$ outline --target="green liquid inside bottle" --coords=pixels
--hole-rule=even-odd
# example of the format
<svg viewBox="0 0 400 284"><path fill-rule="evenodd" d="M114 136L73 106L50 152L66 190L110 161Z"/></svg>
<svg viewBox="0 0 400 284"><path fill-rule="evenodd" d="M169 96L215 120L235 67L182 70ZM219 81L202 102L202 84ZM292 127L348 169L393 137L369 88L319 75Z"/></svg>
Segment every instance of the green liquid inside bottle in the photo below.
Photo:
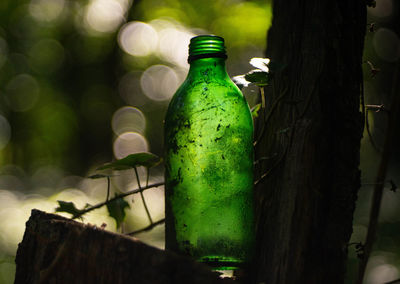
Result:
<svg viewBox="0 0 400 284"><path fill-rule="evenodd" d="M205 262L217 270L227 270L239 268L251 259L254 242L253 194L253 122L247 102L240 91L230 79L225 68L225 50L223 38L214 36L200 36L192 38L189 48L189 58L190 68L187 78L171 100L165 120L165 156L166 170L165 174L166 188L166 248L182 254L189 255L201 262Z"/></svg>

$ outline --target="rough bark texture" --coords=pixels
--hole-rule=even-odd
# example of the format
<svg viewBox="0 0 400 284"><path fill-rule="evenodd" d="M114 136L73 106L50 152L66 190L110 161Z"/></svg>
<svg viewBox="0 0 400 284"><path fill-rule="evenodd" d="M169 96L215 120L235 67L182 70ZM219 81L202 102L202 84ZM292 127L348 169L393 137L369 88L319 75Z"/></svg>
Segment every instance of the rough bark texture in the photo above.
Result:
<svg viewBox="0 0 400 284"><path fill-rule="evenodd" d="M217 274L204 265L184 257L146 245L130 237L113 233L80 223L52 214L48 214L34 209L30 218L26 225L26 229L23 240L19 245L16 260L16 284L41 283L63 283L67 284L76 283L169 283L235 283L228 279L220 279Z"/></svg>
<svg viewBox="0 0 400 284"><path fill-rule="evenodd" d="M262 136L256 144L256 158L261 159L256 172L260 180L256 187L257 217L257 250L255 275L257 282L274 283L343 283L347 253L347 244L352 232L353 213L358 190L360 186L359 154L363 125L363 117L359 110L362 81L362 55L366 24L366 1L274 0L272 29L268 33L267 56L282 67L274 76L270 85L265 89L267 105L261 120L265 120L265 131L261 131L263 123L258 123L258 135Z"/></svg>

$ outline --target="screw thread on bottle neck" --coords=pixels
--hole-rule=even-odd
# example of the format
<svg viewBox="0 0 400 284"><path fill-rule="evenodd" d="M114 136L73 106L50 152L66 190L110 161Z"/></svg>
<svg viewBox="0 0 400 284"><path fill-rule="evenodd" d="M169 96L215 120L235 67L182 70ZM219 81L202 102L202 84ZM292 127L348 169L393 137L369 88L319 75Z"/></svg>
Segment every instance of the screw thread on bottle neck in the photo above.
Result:
<svg viewBox="0 0 400 284"><path fill-rule="evenodd" d="M222 58L226 59L227 57L223 38L218 36L208 35L200 35L191 39L189 46L189 55L188 62L190 63L194 60L202 58L208 58L213 57Z"/></svg>

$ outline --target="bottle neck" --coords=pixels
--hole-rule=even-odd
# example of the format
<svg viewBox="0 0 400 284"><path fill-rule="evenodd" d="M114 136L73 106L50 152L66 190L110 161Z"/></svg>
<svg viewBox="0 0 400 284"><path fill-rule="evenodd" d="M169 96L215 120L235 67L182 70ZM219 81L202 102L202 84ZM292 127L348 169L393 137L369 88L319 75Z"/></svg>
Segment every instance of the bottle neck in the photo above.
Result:
<svg viewBox="0 0 400 284"><path fill-rule="evenodd" d="M225 63L225 58L220 58L213 57L209 58L202 58L194 60L190 63L190 67L188 75L189 78L197 80L197 79L206 81L212 79L210 80L221 79L226 79L226 77L229 77L226 70Z"/></svg>

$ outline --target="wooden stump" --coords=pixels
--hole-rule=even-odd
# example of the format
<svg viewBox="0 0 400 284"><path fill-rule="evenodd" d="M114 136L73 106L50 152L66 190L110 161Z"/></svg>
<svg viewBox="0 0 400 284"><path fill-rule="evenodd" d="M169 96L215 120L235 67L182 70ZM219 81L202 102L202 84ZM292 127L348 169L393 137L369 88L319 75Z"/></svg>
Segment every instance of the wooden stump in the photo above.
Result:
<svg viewBox="0 0 400 284"><path fill-rule="evenodd" d="M37 210L32 210L31 216L27 223L23 240L19 245L16 258L16 273L15 284L42 283L64 283L68 284L87 283L168 283L238 283L230 279L221 279L216 272L212 272L208 267L191 259L168 251L164 251L144 244L134 238L123 235L117 234L71 220L54 214L50 214Z"/></svg>

